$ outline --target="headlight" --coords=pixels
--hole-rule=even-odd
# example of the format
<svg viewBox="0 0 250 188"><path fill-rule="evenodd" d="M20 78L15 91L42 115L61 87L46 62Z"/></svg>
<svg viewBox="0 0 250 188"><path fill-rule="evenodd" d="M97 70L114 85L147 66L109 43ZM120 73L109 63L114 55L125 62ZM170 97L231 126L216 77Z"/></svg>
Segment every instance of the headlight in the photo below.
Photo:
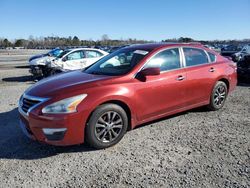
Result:
<svg viewBox="0 0 250 188"><path fill-rule="evenodd" d="M38 65L39 64L44 63L47 61L44 59L39 59L41 60L37 60Z"/></svg>
<svg viewBox="0 0 250 188"><path fill-rule="evenodd" d="M49 68L53 67L51 66L51 62L48 62L47 65L48 69Z"/></svg>
<svg viewBox="0 0 250 188"><path fill-rule="evenodd" d="M59 61L51 61L51 67L60 67L61 65Z"/></svg>
<svg viewBox="0 0 250 188"><path fill-rule="evenodd" d="M57 102L51 104L47 106L42 109L42 113L56 114L65 113L70 113L75 112L77 111L77 107L80 102L87 96L87 94L83 94L81 95L80 95L64 99Z"/></svg>

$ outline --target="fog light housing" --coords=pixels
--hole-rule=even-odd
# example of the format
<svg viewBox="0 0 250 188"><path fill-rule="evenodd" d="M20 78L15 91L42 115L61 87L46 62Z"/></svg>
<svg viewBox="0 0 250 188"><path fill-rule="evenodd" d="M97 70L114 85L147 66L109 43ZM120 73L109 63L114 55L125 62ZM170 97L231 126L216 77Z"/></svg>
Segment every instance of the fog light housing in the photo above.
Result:
<svg viewBox="0 0 250 188"><path fill-rule="evenodd" d="M65 134L67 130L67 128L44 128L42 129L45 136L47 140L52 141L59 141L63 139Z"/></svg>

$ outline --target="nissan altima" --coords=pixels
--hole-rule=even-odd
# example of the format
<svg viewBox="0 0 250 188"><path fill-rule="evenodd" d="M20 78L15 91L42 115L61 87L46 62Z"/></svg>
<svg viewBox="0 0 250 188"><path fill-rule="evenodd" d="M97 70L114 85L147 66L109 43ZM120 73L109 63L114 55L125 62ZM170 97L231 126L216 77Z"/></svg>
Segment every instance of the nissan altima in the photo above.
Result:
<svg viewBox="0 0 250 188"><path fill-rule="evenodd" d="M119 142L128 130L132 129L143 123L147 122L194 108L204 106L211 110L218 110L222 108L229 93L235 89L237 81L236 68L235 63L213 51L198 44L179 43L175 44L165 43L134 45L119 50L106 56L84 70L78 70L56 75L38 82L24 92L19 101L20 125L27 136L38 141L60 146L79 144L86 142L94 148L104 148L109 147Z"/></svg>

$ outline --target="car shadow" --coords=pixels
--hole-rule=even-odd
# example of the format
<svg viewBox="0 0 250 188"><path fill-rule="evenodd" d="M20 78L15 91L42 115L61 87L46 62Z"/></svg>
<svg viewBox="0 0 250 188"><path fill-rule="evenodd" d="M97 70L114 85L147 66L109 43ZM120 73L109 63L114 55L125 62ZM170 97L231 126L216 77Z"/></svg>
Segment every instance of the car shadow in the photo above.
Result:
<svg viewBox="0 0 250 188"><path fill-rule="evenodd" d="M80 145L61 147L44 144L31 140L24 135L19 125L19 117L17 108L7 112L0 113L0 123L1 121L0 128L0 159L13 159L30 160L50 157L58 154L63 153L82 152L93 151L94 149L84 144Z"/></svg>
<svg viewBox="0 0 250 188"><path fill-rule="evenodd" d="M27 69L31 66L25 65L21 65L23 66L19 65L21 66L15 66L15 68L23 69Z"/></svg>
<svg viewBox="0 0 250 188"><path fill-rule="evenodd" d="M182 112L172 115L168 116L158 119L148 122L138 125L135 129L144 127L149 125L152 124L156 123L170 119L180 116L190 113L195 113L199 112L203 113L204 111L204 113L209 111L209 109L204 106L200 107L199 107L192 109Z"/></svg>
<svg viewBox="0 0 250 188"><path fill-rule="evenodd" d="M63 147L57 146L53 146L37 142L30 139L25 136L19 126L19 118L18 109L14 108L12 111L0 113L0 123L1 121L0 128L0 159L14 159L29 160L45 158L57 155L61 153L66 153L85 152L96 151L96 149L92 148L85 144L70 146ZM198 108L166 117L159 119L140 125L135 129L144 127L151 124L169 119L189 113L196 112L207 112L207 108L201 107L203 108Z"/></svg>
<svg viewBox="0 0 250 188"><path fill-rule="evenodd" d="M7 82L34 82L34 78L30 75L28 76L23 76L13 77L3 78L2 81Z"/></svg>

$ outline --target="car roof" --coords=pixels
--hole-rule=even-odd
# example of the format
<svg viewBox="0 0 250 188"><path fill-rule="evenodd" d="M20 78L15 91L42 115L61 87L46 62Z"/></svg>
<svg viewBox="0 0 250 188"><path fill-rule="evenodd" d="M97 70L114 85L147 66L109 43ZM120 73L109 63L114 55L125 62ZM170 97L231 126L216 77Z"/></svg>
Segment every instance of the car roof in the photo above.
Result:
<svg viewBox="0 0 250 188"><path fill-rule="evenodd" d="M75 51L78 50L91 50L98 51L102 51L102 50L94 48L72 48L70 49L71 48L65 50Z"/></svg>
<svg viewBox="0 0 250 188"><path fill-rule="evenodd" d="M151 51L156 49L168 47L175 47L184 46L197 47L201 47L202 49L203 45L199 43L195 43L195 42L193 43L154 43L140 44L136 44L126 47L127 49L130 48L134 48L138 49Z"/></svg>

